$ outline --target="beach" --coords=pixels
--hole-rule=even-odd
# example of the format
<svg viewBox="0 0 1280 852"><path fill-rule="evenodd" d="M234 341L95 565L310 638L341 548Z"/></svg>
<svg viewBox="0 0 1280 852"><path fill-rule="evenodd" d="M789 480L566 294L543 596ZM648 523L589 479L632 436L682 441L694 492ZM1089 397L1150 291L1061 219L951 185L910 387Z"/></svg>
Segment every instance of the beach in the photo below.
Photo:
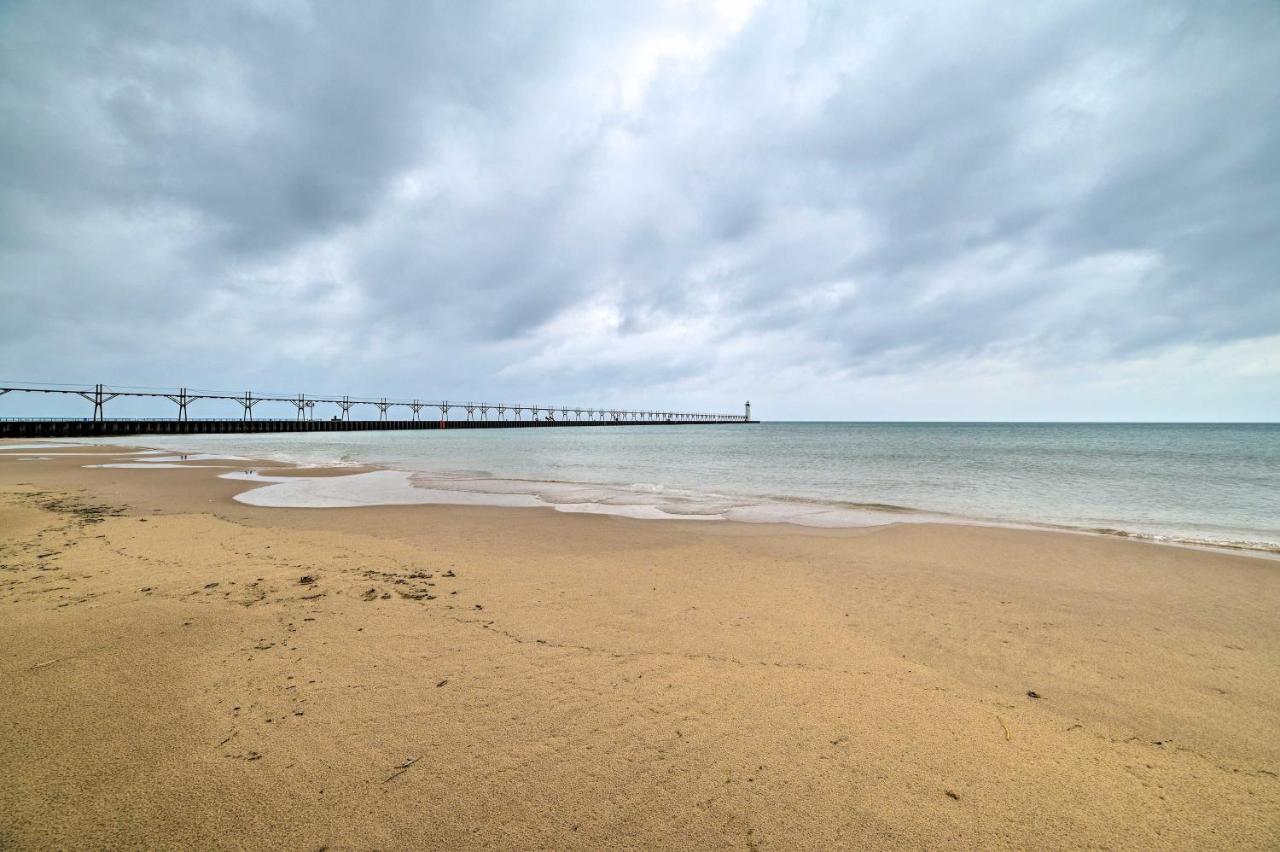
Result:
<svg viewBox="0 0 1280 852"><path fill-rule="evenodd" d="M0 849L387 849L1276 848L1280 836L1280 564L1274 559L1072 533L933 522L833 529L780 524L649 520L493 506L414 505L311 509L254 506L232 500L252 484L223 478L216 460L146 470L84 466L128 460L133 449L70 445L7 453L0 447Z"/></svg>

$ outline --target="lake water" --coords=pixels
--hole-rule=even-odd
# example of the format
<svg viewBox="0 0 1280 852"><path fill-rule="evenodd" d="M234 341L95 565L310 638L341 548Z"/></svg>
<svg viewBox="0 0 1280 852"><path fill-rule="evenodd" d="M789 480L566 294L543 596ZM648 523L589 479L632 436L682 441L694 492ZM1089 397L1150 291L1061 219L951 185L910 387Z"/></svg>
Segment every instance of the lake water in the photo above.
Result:
<svg viewBox="0 0 1280 852"><path fill-rule="evenodd" d="M354 505L383 502L504 502L509 505L550 504L573 511L601 511L645 517L719 517L751 521L789 521L827 526L946 517L1001 523L1048 525L1117 532L1156 539L1280 550L1280 424L1097 424L763 423L713 426L604 427L146 437L146 446L282 460L310 465L369 464L415 475L370 477L344 499L328 484L328 497L307 498L307 484L265 490L250 502L305 505ZM441 491L458 494L457 500L438 499Z"/></svg>

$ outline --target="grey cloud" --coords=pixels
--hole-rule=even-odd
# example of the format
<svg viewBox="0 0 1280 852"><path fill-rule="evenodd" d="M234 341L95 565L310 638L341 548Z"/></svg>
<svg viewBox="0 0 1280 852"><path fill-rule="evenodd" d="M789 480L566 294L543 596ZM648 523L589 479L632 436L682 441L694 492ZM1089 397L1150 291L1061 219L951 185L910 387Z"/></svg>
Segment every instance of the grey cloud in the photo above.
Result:
<svg viewBox="0 0 1280 852"><path fill-rule="evenodd" d="M700 395L797 376L855 382L861 377L930 375L990 357L1044 375L1063 362L1106 366L1184 346L1219 347L1280 335L1280 191L1279 12L1273 4L1057 4L760 4L737 29L706 10L585 3L243 3L8 4L0 12L0 209L0 373L57 379L78 359L155 383L194 381L165 370L271 377L320 387L337 378L424 394L411 362L447 358L432 383L576 397L627 390ZM73 341L54 359L31 358L31 342ZM794 390L798 416L809 391Z"/></svg>

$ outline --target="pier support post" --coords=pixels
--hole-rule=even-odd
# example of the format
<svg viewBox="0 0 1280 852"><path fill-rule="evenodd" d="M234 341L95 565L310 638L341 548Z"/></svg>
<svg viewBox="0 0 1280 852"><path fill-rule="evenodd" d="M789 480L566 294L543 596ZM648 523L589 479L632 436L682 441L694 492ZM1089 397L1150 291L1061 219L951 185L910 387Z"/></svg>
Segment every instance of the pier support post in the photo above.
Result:
<svg viewBox="0 0 1280 852"><path fill-rule="evenodd" d="M262 400L256 399L252 396L251 391L246 391L244 397L236 399L243 408L242 420L249 421L253 420L252 408Z"/></svg>
<svg viewBox="0 0 1280 852"><path fill-rule="evenodd" d="M165 394L164 397L178 406L178 415L177 420L185 423L188 419L188 413L187 408L189 403L200 397L190 397L186 388L180 388L178 394L174 395L169 394Z"/></svg>
<svg viewBox="0 0 1280 852"><path fill-rule="evenodd" d="M349 421L350 417L349 413L351 408L355 403L350 401L349 397L344 395L341 401L337 401L341 411L341 419L344 421Z"/></svg>
<svg viewBox="0 0 1280 852"><path fill-rule="evenodd" d="M94 404L94 408L93 421L99 423L104 420L104 407L105 403L121 395L117 393L106 394L103 384L96 384L93 391L75 391L78 395Z"/></svg>

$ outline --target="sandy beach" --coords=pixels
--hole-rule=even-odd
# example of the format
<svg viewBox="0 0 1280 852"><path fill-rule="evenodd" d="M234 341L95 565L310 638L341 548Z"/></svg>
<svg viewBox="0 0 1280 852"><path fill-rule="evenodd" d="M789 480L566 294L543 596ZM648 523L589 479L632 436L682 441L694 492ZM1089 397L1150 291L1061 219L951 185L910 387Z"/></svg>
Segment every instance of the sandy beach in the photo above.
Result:
<svg viewBox="0 0 1280 852"><path fill-rule="evenodd" d="M528 509L433 506L310 510L251 507L230 499L248 485L219 479L211 461L183 469L85 469L131 450L74 446L19 452L0 450L0 849L716 849L949 848L1276 849L1280 838L1280 561L1066 533L930 524L837 530L726 523L642 521Z"/></svg>

